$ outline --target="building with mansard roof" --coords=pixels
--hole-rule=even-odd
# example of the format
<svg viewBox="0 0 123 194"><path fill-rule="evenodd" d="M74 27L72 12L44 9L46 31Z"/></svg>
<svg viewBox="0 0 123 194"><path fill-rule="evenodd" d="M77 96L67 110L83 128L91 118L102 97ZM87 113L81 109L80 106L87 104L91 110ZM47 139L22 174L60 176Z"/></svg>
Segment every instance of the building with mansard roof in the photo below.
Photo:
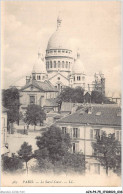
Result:
<svg viewBox="0 0 123 194"><path fill-rule="evenodd" d="M63 133L69 133L69 134L71 138L72 145L71 152L75 153L80 152L82 152L85 156L87 164L86 163L87 171L89 170L91 173L98 174L102 173L104 170L101 166L99 162L96 158L94 150L91 144L101 137L101 136L104 131L107 135L112 134L114 134L116 139L120 142L121 142L121 107L120 107L116 104L95 104L91 105L89 104L87 105L82 105L81 109L72 113L72 114L67 115L57 121L56 120L56 125L62 129Z"/></svg>

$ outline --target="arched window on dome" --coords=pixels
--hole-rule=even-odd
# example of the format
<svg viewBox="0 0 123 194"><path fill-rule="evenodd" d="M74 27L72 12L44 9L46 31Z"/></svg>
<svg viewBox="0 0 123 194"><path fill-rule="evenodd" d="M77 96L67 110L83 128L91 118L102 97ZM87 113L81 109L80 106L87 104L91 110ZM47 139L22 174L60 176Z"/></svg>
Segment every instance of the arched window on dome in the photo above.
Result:
<svg viewBox="0 0 123 194"><path fill-rule="evenodd" d="M62 68L64 68L64 61L62 61Z"/></svg>
<svg viewBox="0 0 123 194"><path fill-rule="evenodd" d="M75 75L74 77L74 82L75 80Z"/></svg>
<svg viewBox="0 0 123 194"><path fill-rule="evenodd" d="M54 68L56 68L56 61L54 61Z"/></svg>
<svg viewBox="0 0 123 194"><path fill-rule="evenodd" d="M80 81L81 79L81 77L79 76L77 76L77 80Z"/></svg>
<svg viewBox="0 0 123 194"><path fill-rule="evenodd" d="M41 78L39 74L39 76L39 81Z"/></svg>
<svg viewBox="0 0 123 194"><path fill-rule="evenodd" d="M60 61L58 61L58 68L60 68Z"/></svg>
<svg viewBox="0 0 123 194"><path fill-rule="evenodd" d="M47 67L49 70L49 60L47 63Z"/></svg>

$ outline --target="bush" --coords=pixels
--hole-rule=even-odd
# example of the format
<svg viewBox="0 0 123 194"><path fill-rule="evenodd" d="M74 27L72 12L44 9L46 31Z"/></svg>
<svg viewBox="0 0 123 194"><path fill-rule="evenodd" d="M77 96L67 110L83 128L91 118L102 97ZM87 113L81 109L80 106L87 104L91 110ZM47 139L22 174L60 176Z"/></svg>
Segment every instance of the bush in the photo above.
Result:
<svg viewBox="0 0 123 194"><path fill-rule="evenodd" d="M13 154L12 157L4 156L2 156L2 170L5 171L15 172L16 170L21 169L23 168L23 164L21 160L16 156Z"/></svg>

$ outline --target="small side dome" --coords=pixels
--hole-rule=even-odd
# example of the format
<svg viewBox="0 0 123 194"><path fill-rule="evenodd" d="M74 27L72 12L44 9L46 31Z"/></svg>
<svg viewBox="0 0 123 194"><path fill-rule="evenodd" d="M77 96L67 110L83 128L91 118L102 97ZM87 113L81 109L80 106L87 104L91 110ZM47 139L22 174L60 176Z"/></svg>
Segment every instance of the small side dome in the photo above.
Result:
<svg viewBox="0 0 123 194"><path fill-rule="evenodd" d="M79 73L84 74L85 74L85 69L83 64L81 60L80 59L80 54L81 53L77 52L77 59L76 59L74 64L73 67L73 73L76 74L81 74Z"/></svg>
<svg viewBox="0 0 123 194"><path fill-rule="evenodd" d="M46 74L47 73L45 64L44 59L44 57L42 53L40 52L38 52L38 58L35 63L33 67L32 73L41 73Z"/></svg>

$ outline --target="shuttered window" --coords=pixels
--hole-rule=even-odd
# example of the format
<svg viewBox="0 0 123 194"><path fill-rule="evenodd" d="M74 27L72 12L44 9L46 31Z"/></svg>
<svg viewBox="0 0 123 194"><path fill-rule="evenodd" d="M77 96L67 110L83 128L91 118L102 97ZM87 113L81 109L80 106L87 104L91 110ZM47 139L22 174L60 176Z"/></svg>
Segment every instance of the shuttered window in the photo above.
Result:
<svg viewBox="0 0 123 194"><path fill-rule="evenodd" d="M30 96L30 104L35 104L35 96Z"/></svg>
<svg viewBox="0 0 123 194"><path fill-rule="evenodd" d="M75 153L79 152L79 143L72 143L72 152Z"/></svg>
<svg viewBox="0 0 123 194"><path fill-rule="evenodd" d="M76 138L80 137L80 130L77 128L73 128L73 137Z"/></svg>
<svg viewBox="0 0 123 194"><path fill-rule="evenodd" d="M67 132L67 128L66 127L62 127L62 131L65 135Z"/></svg>

